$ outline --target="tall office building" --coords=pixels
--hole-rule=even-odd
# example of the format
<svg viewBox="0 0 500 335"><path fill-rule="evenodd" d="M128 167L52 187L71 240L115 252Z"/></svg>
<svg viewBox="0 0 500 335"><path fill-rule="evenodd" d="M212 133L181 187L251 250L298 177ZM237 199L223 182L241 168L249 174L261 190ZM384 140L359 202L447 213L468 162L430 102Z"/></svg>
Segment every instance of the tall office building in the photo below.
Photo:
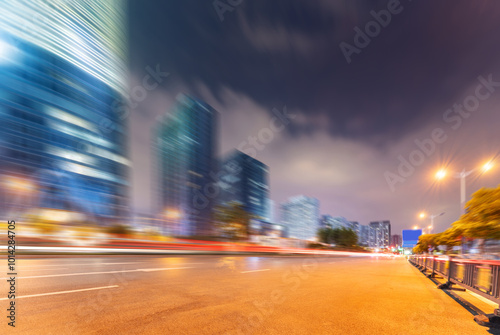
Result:
<svg viewBox="0 0 500 335"><path fill-rule="evenodd" d="M124 38L125 18L122 1L63 1L19 0L0 2L0 125L0 179L1 213L7 215L14 208L17 213L42 208L57 209L85 214L87 220L103 223L128 214L128 178L129 162L127 158L125 121L124 117L126 82L124 57L126 53Z"/></svg>
<svg viewBox="0 0 500 335"><path fill-rule="evenodd" d="M238 150L236 150L228 155L222 162L220 172L220 179L219 183L220 189L220 198L222 203L227 203L233 201L241 203L246 211L258 218L264 220L268 219L269 211L269 169L265 164L253 158Z"/></svg>
<svg viewBox="0 0 500 335"><path fill-rule="evenodd" d="M365 225L361 225L359 226L359 230L358 241L359 245L366 247L370 247L374 248L375 246L375 232L373 228L369 226Z"/></svg>
<svg viewBox="0 0 500 335"><path fill-rule="evenodd" d="M314 198L301 195L290 198L287 202L281 204L281 217L282 224L286 226L288 237L293 238L308 240L315 238L320 224L319 219L320 219L319 208L319 201Z"/></svg>
<svg viewBox="0 0 500 335"><path fill-rule="evenodd" d="M385 220L383 221L373 221L368 225L374 229L375 239L375 246L373 247L380 248L386 248L390 247L391 239L390 241L391 235L391 225L389 220Z"/></svg>
<svg viewBox="0 0 500 335"><path fill-rule="evenodd" d="M154 132L154 147L156 163L156 180L158 203L158 212L167 220L165 230L170 233L178 235L204 235L212 233L211 221L213 206L218 195L215 172L217 168L216 153L217 147L216 140L218 112L207 104L184 95L178 95L176 106L159 121Z"/></svg>

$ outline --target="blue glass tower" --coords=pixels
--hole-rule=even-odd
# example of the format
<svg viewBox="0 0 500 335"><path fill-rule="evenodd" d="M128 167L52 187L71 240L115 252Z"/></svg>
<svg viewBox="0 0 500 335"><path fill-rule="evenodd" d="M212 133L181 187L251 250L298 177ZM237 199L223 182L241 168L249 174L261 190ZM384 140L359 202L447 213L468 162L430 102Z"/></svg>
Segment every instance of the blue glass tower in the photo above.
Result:
<svg viewBox="0 0 500 335"><path fill-rule="evenodd" d="M245 210L253 215L262 219L267 219L269 216L269 188L268 184L269 176L269 169L265 164L238 150L231 153L223 160L219 185L221 189L220 199L222 203L236 201L243 204Z"/></svg>
<svg viewBox="0 0 500 335"><path fill-rule="evenodd" d="M211 234L212 224L212 211L216 196L214 172L217 166L216 157L217 145L216 141L218 112L206 103L184 95L178 95L176 106L160 120L154 133L154 146L157 169L157 184L158 203L160 215L166 218L169 232L178 235L204 235Z"/></svg>
<svg viewBox="0 0 500 335"><path fill-rule="evenodd" d="M100 221L125 216L128 211L128 175L129 163L126 150L126 132L124 115L125 79L124 11L122 1L61 1L20 0L0 2L0 125L0 188L4 214L15 208L49 208L84 213L87 218Z"/></svg>

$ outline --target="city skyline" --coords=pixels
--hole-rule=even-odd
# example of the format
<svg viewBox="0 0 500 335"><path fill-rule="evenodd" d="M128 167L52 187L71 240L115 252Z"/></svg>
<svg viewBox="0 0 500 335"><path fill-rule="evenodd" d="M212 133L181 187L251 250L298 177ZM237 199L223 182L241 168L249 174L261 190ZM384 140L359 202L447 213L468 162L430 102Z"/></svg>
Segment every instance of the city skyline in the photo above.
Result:
<svg viewBox="0 0 500 335"><path fill-rule="evenodd" d="M434 173L444 166L455 172L482 166L486 161L497 156L500 139L494 135L500 116L495 111L500 102L498 87L493 85L491 93L484 85L478 92L490 95L473 113L463 109L462 116L453 104L463 105L483 81L500 82L500 66L495 57L498 46L491 44L500 25L496 19L500 5L495 3L478 6L462 1L432 3L426 2L403 3L403 10L358 54L352 54L352 62L348 64L339 46L342 41L353 45L356 27L362 27L374 18L369 12L383 10L387 4L362 1L357 3L307 4L299 2L243 3L225 14L222 22L209 2L203 10L192 2L163 4L153 1L143 5L131 3L130 14L130 88L139 87L149 71L169 74L155 90L149 91L144 101L134 101L137 106L131 109L131 158L137 171L132 181L136 195L133 201L137 212L148 211L149 182L140 177L140 171L147 171L150 158L142 148L148 143L148 132L160 111L169 110L178 92L185 92L205 101L221 113L220 157L242 144L242 149L255 149L257 159L271 168L270 196L277 204L296 194L307 194L321 200L321 213L340 215L364 224L377 219L390 219L395 231L430 224L417 216L422 211L447 214L435 219L433 232L443 231L460 216L459 180L451 178L437 182ZM500 183L500 171L495 167L485 175L475 174L467 178L467 198L480 187L494 187ZM249 144L249 137L257 137L263 129L271 129L274 124L276 131L261 133L273 139L267 143L258 142L259 150ZM386 172L400 176L391 189ZM452 71L466 61L475 65L460 72ZM433 132L437 127L443 131L437 142L432 140ZM286 124L278 122L285 112L291 116ZM157 38L151 31L162 31L161 44ZM460 18L477 23L464 26ZM191 17L188 23L177 17Z"/></svg>

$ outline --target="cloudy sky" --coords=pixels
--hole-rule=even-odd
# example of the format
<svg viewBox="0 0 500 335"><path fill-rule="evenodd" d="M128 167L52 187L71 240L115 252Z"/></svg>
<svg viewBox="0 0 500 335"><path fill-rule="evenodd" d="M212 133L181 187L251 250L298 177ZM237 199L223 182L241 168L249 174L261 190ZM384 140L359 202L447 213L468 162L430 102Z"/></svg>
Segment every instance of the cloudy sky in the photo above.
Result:
<svg viewBox="0 0 500 335"><path fill-rule="evenodd" d="M151 128L157 117L170 109L178 93L185 92L206 101L220 112L220 154L224 153L248 141L249 136L265 136L276 111L286 110L294 118L280 131L273 131L271 140L259 147L256 157L270 167L271 198L278 204L291 196L303 194L320 199L322 213L341 216L366 224L372 220L391 219L394 234L418 224L429 224L416 218L420 210L435 214L446 213L435 221L435 231L443 230L460 215L460 195L459 180L452 177L451 172L477 168L498 155L500 146L500 56L500 3L493 0L474 1L450 0L435 1L287 0L217 0L138 1L131 0L128 9L130 87L140 86L149 66L171 74L132 109L130 120L130 145L133 164L133 199L136 212L147 213L151 208L151 159L150 150ZM492 187L500 184L500 157L497 167L486 174L474 173L467 178L467 196L482 187ZM438 183L432 176L443 165L450 171L449 177ZM376 23L374 15L383 21L384 27Z"/></svg>

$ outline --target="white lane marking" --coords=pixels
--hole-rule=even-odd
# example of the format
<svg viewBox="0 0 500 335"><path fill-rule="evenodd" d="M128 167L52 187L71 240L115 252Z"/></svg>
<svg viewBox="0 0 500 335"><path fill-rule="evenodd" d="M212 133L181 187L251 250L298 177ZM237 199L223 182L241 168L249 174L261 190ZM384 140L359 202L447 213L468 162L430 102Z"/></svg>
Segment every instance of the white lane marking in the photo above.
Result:
<svg viewBox="0 0 500 335"><path fill-rule="evenodd" d="M20 265L18 266L22 269L26 268L41 267L45 267L43 266L50 267L59 267L64 266L62 267L79 266L90 266L107 265L111 265L132 264L145 264L149 262L147 261L143 262L133 262L113 263L94 263L78 264L80 263L72 264L48 265L42 265L24 266ZM204 264L206 263L182 263L179 265L191 265ZM30 271L36 271L34 270L27 270ZM38 270L43 270L41 269L35 269ZM65 268L60 268L63 269L67 269Z"/></svg>
<svg viewBox="0 0 500 335"><path fill-rule="evenodd" d="M59 267L64 266L62 267L69 266L81 266L100 265L110 265L129 264L140 264L144 262L125 262L123 263L80 263L66 264L46 265L38 265L24 266L21 264L22 265L18 265L23 268L38 267Z"/></svg>
<svg viewBox="0 0 500 335"><path fill-rule="evenodd" d="M240 273L247 273L256 272L267 271L271 269L258 269L260 270L255 270L243 271Z"/></svg>
<svg viewBox="0 0 500 335"><path fill-rule="evenodd" d="M17 265L20 267L25 268L42 267L53 267L66 266L68 265L31 265L27 266L20 264Z"/></svg>
<svg viewBox="0 0 500 335"><path fill-rule="evenodd" d="M63 291L46 293L29 295L21 296L16 296L16 299L26 298L44 296L54 295L71 293L87 291L103 289L115 288L120 287L117 285L110 285L112 286L97 287L84 289L80 289L67 291ZM7 300L10 298L0 298L0 300Z"/></svg>
<svg viewBox="0 0 500 335"><path fill-rule="evenodd" d="M176 268L162 268L154 269L156 268L146 269L123 270L109 271L96 272L78 273L58 274L46 275L34 276L30 276L16 277L20 279L41 278L59 277L70 276L87 275L106 274L119 273L130 272L145 272L156 271L167 270L186 269L193 268L191 267L178 267ZM7 277L5 278L0 278L1 280L8 279L10 279Z"/></svg>
<svg viewBox="0 0 500 335"><path fill-rule="evenodd" d="M97 263L81 264L84 265L112 265L129 264L139 264L143 262L124 262L122 263Z"/></svg>
<svg viewBox="0 0 500 335"><path fill-rule="evenodd" d="M141 269L137 269L137 271L147 272L158 271L170 270L179 269L184 269L193 268L191 267L180 267L176 268L157 268Z"/></svg>
<svg viewBox="0 0 500 335"><path fill-rule="evenodd" d="M137 253L170 254L194 254L199 253L199 251L189 250L180 250L158 249L140 249L120 248L88 247L50 247L28 246L20 246L15 249L24 250L42 251L65 252L77 252L90 253L94 252L117 253L128 253L132 252ZM0 246L0 250L7 250L8 246ZM202 252L205 254L216 253L211 251Z"/></svg>
<svg viewBox="0 0 500 335"><path fill-rule="evenodd" d="M41 271L45 271L52 270L52 271L56 269L50 268L41 268L28 270L24 270L24 268L20 267L19 271L17 272L22 273L26 272ZM61 269L68 269L66 268L58 268L58 270Z"/></svg>

